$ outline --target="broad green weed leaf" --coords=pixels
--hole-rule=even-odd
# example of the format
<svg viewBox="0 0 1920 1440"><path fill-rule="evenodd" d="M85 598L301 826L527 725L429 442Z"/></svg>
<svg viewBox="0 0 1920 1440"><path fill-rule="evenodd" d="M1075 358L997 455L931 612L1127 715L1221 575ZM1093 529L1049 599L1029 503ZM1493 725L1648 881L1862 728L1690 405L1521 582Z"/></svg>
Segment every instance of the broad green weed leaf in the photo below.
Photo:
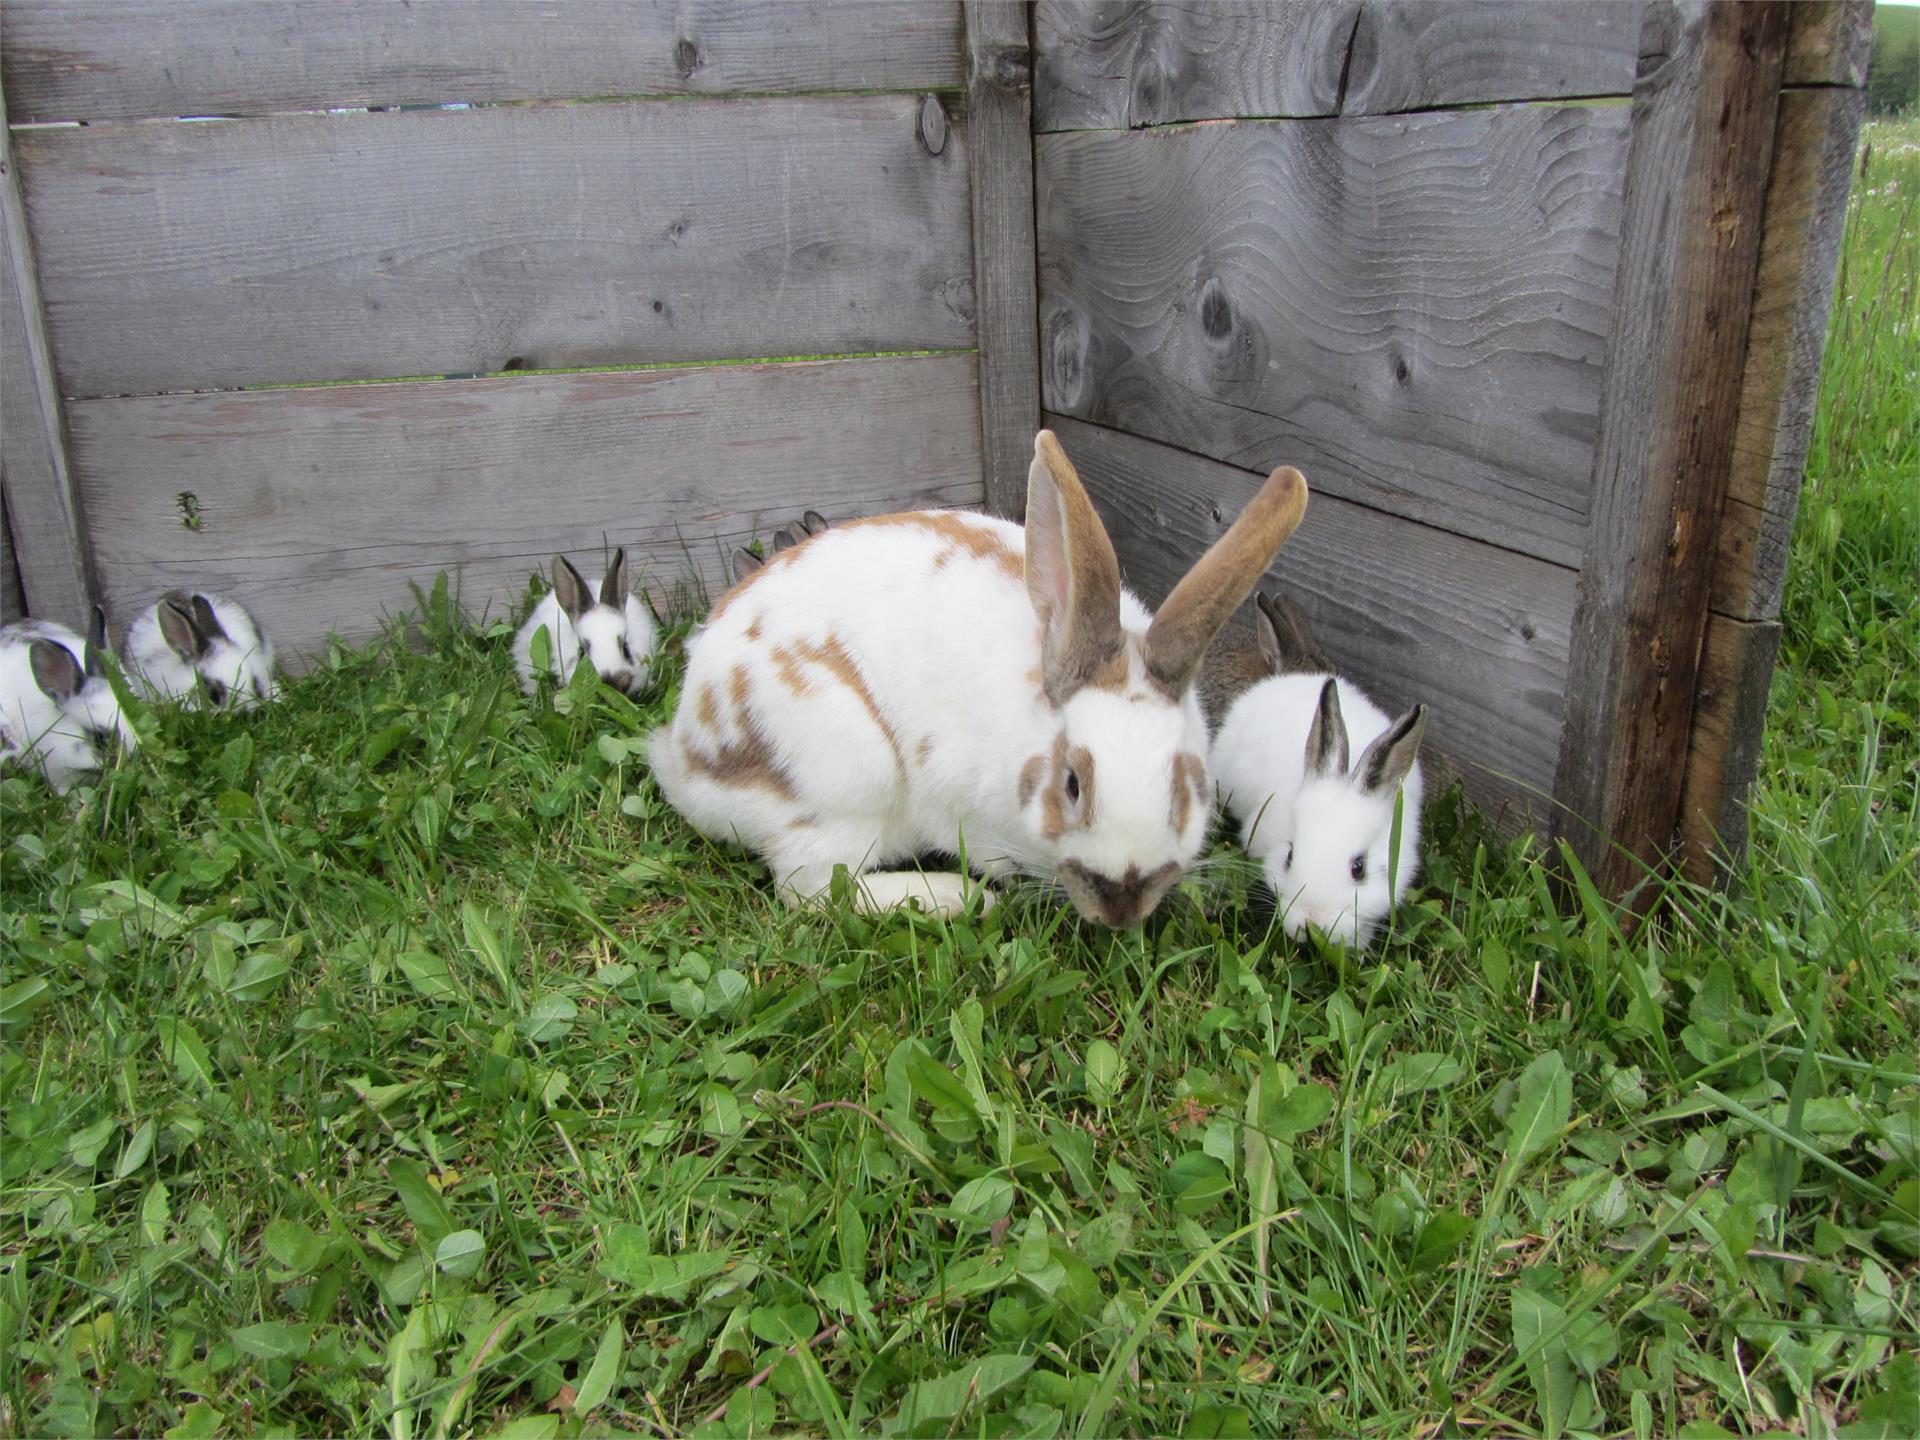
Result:
<svg viewBox="0 0 1920 1440"><path fill-rule="evenodd" d="M142 1121L133 1131L116 1164L114 1174L116 1180L125 1179L144 1165L152 1153L156 1132L153 1120L148 1119Z"/></svg>
<svg viewBox="0 0 1920 1440"><path fill-rule="evenodd" d="M226 986L227 993L238 1002L252 1002L266 998L279 988L289 971L290 965L286 956L278 951L266 951L253 953L240 962Z"/></svg>
<svg viewBox="0 0 1920 1440"><path fill-rule="evenodd" d="M407 950L399 953L395 958L415 992L425 998L434 999L456 996L459 992L444 958L432 953L420 950Z"/></svg>
<svg viewBox="0 0 1920 1440"><path fill-rule="evenodd" d="M1104 1039L1097 1039L1088 1044L1084 1065L1088 1097L1097 1105L1106 1106L1112 1104L1119 1090L1122 1072L1121 1059L1115 1047Z"/></svg>
<svg viewBox="0 0 1920 1440"><path fill-rule="evenodd" d="M1432 1215L1421 1228L1415 1239L1408 1267L1416 1273L1426 1273L1438 1269L1452 1259L1473 1229L1472 1222L1456 1212L1442 1211Z"/></svg>
<svg viewBox="0 0 1920 1440"><path fill-rule="evenodd" d="M29 977L0 989L0 1027L24 1024L53 997L49 982L40 977Z"/></svg>
<svg viewBox="0 0 1920 1440"><path fill-rule="evenodd" d="M577 1015L577 1007L574 1001L563 995L549 993L536 999L521 1022L520 1028L527 1039L536 1044L546 1044L565 1038Z"/></svg>
<svg viewBox="0 0 1920 1440"><path fill-rule="evenodd" d="M1014 1195L1014 1185L1005 1177L998 1174L986 1174L966 1183L955 1193L949 1209L955 1218L981 1226L989 1225L1005 1217L1010 1211Z"/></svg>
<svg viewBox="0 0 1920 1440"><path fill-rule="evenodd" d="M506 1422L487 1433L486 1440L551 1440L559 1433L559 1416L521 1416Z"/></svg>
<svg viewBox="0 0 1920 1440"><path fill-rule="evenodd" d="M263 1239L267 1252L284 1267L299 1274L310 1274L323 1264L329 1247L325 1238L303 1223L279 1216L267 1225Z"/></svg>
<svg viewBox="0 0 1920 1440"><path fill-rule="evenodd" d="M811 1306L798 1302L785 1304L753 1306L749 1318L750 1328L757 1337L767 1344L786 1346L799 1344L811 1338L818 1331L819 1315Z"/></svg>
<svg viewBox="0 0 1920 1440"><path fill-rule="evenodd" d="M1283 1137L1297 1135L1313 1129L1325 1121L1332 1112L1335 1098L1327 1087L1313 1081L1296 1086L1285 1096L1272 1114L1271 1127L1274 1133Z"/></svg>
<svg viewBox="0 0 1920 1440"><path fill-rule="evenodd" d="M618 1316L608 1322L595 1353L594 1359L577 1387L572 1412L581 1416L589 1414L608 1399L618 1378L624 1353L624 1329Z"/></svg>
<svg viewBox="0 0 1920 1440"><path fill-rule="evenodd" d="M1538 1405L1541 1428L1546 1440L1556 1440L1566 1427L1572 1409L1575 1381L1564 1336L1541 1345L1542 1339L1560 1327L1565 1315L1561 1308L1534 1290L1517 1285L1512 1292L1512 1321L1514 1345L1522 1358Z"/></svg>
<svg viewBox="0 0 1920 1440"><path fill-rule="evenodd" d="M1550 1050L1536 1058L1519 1077L1517 1096L1508 1117L1507 1160L1516 1168L1550 1145L1567 1125L1571 1114L1571 1078L1558 1051Z"/></svg>
<svg viewBox="0 0 1920 1440"><path fill-rule="evenodd" d="M423 1241L431 1247L458 1228L451 1211L437 1189L429 1181L425 1170L418 1162L398 1157L388 1163L388 1174L407 1213Z"/></svg>
<svg viewBox="0 0 1920 1440"><path fill-rule="evenodd" d="M974 1411L1024 1377L1035 1363L1032 1355L989 1355L970 1362L940 1377L910 1386L903 1397L896 1420L885 1427L889 1434L916 1429L933 1422L950 1421L968 1411Z"/></svg>
<svg viewBox="0 0 1920 1440"><path fill-rule="evenodd" d="M142 1243L151 1249L165 1243L170 1220L170 1195L167 1187L157 1179L149 1185L143 1197L140 1213L140 1231Z"/></svg>
<svg viewBox="0 0 1920 1440"><path fill-rule="evenodd" d="M464 1228L447 1235L439 1241L435 1248L435 1261L441 1271L456 1278L467 1279L476 1274L485 1256L485 1242L479 1231Z"/></svg>
<svg viewBox="0 0 1920 1440"><path fill-rule="evenodd" d="M923 1050L916 1049L908 1053L905 1064L907 1079L914 1093L931 1105L937 1113L979 1124L979 1118L970 1093L951 1071Z"/></svg>
<svg viewBox="0 0 1920 1440"><path fill-rule="evenodd" d="M1251 1440L1255 1433L1252 1414L1243 1407L1233 1406L1204 1405L1194 1408L1181 1432L1183 1440Z"/></svg>
<svg viewBox="0 0 1920 1440"><path fill-rule="evenodd" d="M264 1359L298 1358L307 1354L313 1340L313 1328L310 1324L280 1321L269 1321L229 1331L229 1337L235 1345L246 1353Z"/></svg>
<svg viewBox="0 0 1920 1440"><path fill-rule="evenodd" d="M1390 1093L1414 1093L1453 1085L1465 1075L1465 1068L1458 1060L1437 1052L1419 1052L1397 1058L1383 1067L1379 1075L1379 1083Z"/></svg>
<svg viewBox="0 0 1920 1440"><path fill-rule="evenodd" d="M518 991L513 972L512 958L500 936L483 911L470 900L462 903L463 934L468 947L479 959L483 967L510 1004L518 1004Z"/></svg>
<svg viewBox="0 0 1920 1440"><path fill-rule="evenodd" d="M181 1080L191 1086L203 1089L212 1089L215 1079L210 1054L206 1045L192 1025L183 1020L169 1017L157 1021L157 1028L162 1054Z"/></svg>

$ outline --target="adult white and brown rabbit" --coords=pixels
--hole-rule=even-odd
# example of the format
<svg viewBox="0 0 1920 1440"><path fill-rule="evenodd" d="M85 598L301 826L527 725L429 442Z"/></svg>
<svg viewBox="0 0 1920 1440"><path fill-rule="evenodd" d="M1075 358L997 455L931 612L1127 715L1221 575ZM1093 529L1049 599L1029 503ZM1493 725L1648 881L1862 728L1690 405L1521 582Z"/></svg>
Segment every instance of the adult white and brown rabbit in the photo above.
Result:
<svg viewBox="0 0 1920 1440"><path fill-rule="evenodd" d="M597 597L578 572L563 556L554 556L551 587L516 634L512 653L523 690L532 695L539 679L532 652L535 635L543 625L547 629L550 674L563 683L570 678L584 653L604 682L630 696L639 694L646 684L658 641L657 624L629 586L627 562L623 548L615 550Z"/></svg>
<svg viewBox="0 0 1920 1440"><path fill-rule="evenodd" d="M96 605L86 639L64 626L35 619L0 628L0 760L19 760L37 767L55 791L65 792L77 779L101 768L101 741L116 735L129 750L137 740L104 673L102 659L107 650L105 613Z"/></svg>
<svg viewBox="0 0 1920 1440"><path fill-rule="evenodd" d="M1312 926L1355 948L1364 948L1418 876L1420 824L1425 785L1417 756L1428 714L1421 704L1394 718L1381 709L1352 681L1334 674L1314 642L1306 616L1290 600L1262 595L1258 600L1259 660L1266 673L1236 687L1230 678L1208 688L1213 695L1235 690L1221 709L1210 757L1214 778L1248 853L1261 863L1289 934L1299 939ZM1231 663L1223 647L1207 661L1210 682ZM1401 826L1398 850L1392 844L1397 795Z"/></svg>
<svg viewBox="0 0 1920 1440"><path fill-rule="evenodd" d="M1051 432L1039 432L1030 469L1026 525L963 511L921 511L847 522L771 558L723 597L688 646L688 669L675 717L650 737L649 759L665 797L707 836L741 841L766 861L782 894L794 904L822 894L839 864L857 878L859 902L873 910L913 902L946 912L966 905L967 876L888 868L934 850L960 854L989 879L1020 871L1059 881L1083 917L1118 928L1144 919L1202 849L1211 808L1205 761L1207 734L1192 684L1210 639L1262 573L1305 509L1306 485L1296 470L1281 468L1153 615L1122 587L1113 547L1072 467Z"/></svg>
<svg viewBox="0 0 1920 1440"><path fill-rule="evenodd" d="M210 593L172 590L137 614L127 634L128 679L150 699L177 701L187 708L245 708L278 696L272 643L247 609L237 601Z"/></svg>

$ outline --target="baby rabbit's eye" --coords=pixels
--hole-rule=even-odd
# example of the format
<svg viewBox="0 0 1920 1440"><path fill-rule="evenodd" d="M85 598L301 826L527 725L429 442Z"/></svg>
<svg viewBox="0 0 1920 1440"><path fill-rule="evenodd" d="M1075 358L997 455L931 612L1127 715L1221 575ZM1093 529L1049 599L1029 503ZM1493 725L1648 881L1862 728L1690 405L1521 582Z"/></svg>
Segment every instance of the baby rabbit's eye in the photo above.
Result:
<svg viewBox="0 0 1920 1440"><path fill-rule="evenodd" d="M633 661L633 655L626 639L622 637L619 642L620 646L620 652L623 659L629 663Z"/></svg>
<svg viewBox="0 0 1920 1440"><path fill-rule="evenodd" d="M228 697L228 687L221 682L209 679L205 682L208 697L210 704L217 708L224 705Z"/></svg>
<svg viewBox="0 0 1920 1440"><path fill-rule="evenodd" d="M1283 868L1290 870L1293 864L1294 858L1294 847L1292 843L1289 843L1283 864Z"/></svg>
<svg viewBox="0 0 1920 1440"><path fill-rule="evenodd" d="M1074 770L1068 768L1064 780L1064 789L1069 803L1077 803L1080 797L1081 789L1079 778Z"/></svg>
<svg viewBox="0 0 1920 1440"><path fill-rule="evenodd" d="M1355 855L1350 864L1350 873L1352 880L1356 883L1364 883L1367 877L1367 864L1365 855Z"/></svg>
<svg viewBox="0 0 1920 1440"><path fill-rule="evenodd" d="M256 697L262 700L268 698L264 682L257 676L251 680L252 689Z"/></svg>

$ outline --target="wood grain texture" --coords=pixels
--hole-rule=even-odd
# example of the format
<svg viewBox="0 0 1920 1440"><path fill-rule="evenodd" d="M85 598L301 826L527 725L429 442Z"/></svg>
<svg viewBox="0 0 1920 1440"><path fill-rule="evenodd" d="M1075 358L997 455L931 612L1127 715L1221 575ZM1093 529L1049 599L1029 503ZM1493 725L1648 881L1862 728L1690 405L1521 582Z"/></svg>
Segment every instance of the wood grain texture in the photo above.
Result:
<svg viewBox="0 0 1920 1440"><path fill-rule="evenodd" d="M16 160L7 128L0 126L0 480L11 555L18 564L11 577L29 614L83 627L93 588L83 513L72 481L64 413L48 341Z"/></svg>
<svg viewBox="0 0 1920 1440"><path fill-rule="evenodd" d="M1556 759L1576 578L1571 571L1314 492L1301 526L1284 546L1265 584L1283 589L1306 608L1322 649L1390 710L1423 701L1433 706L1426 749L1457 766L1473 799L1509 832L1542 821ZM1174 583L1257 492L1264 476L1122 433L1051 414L1045 416L1081 475L1114 541L1129 584L1150 606L1161 602Z"/></svg>
<svg viewBox="0 0 1920 1440"><path fill-rule="evenodd" d="M348 106L516 101L593 96L955 87L962 79L959 6L951 0L873 0L857 5L760 0L571 0L557 5L499 0L403 5L384 0L326 0L321 5L272 0L4 0L5 72L13 122L272 112Z"/></svg>
<svg viewBox="0 0 1920 1440"><path fill-rule="evenodd" d="M1790 85L1832 85L1863 87L1866 83L1871 51L1873 0L1793 0L1784 81Z"/></svg>
<svg viewBox="0 0 1920 1440"><path fill-rule="evenodd" d="M1613 330L1594 473L1593 509L1572 647L1574 657L1555 795L1565 808L1558 826L1605 895L1620 895L1668 857L1678 837L1680 789L1690 747L1696 675L1743 374L1788 19L1780 3L1659 3L1646 7Z"/></svg>
<svg viewBox="0 0 1920 1440"><path fill-rule="evenodd" d="M1178 3L1086 3L1082 0L1042 0L1035 6L1037 129L1125 128L1213 118L1376 114L1463 104L1628 94L1638 57L1639 4L1621 0L1539 0L1521 4L1463 0L1441 3L1182 0Z"/></svg>
<svg viewBox="0 0 1920 1440"><path fill-rule="evenodd" d="M1023 518L1027 468L1040 410L1031 117L1031 57L1026 4L1013 0L975 0L965 7L969 64L969 115L972 164L973 237L985 481L989 508L1013 518Z"/></svg>
<svg viewBox="0 0 1920 1440"><path fill-rule="evenodd" d="M975 357L963 355L386 384L88 400L70 406L78 475L89 507L106 606L117 625L169 586L209 586L245 600L288 654L311 653L330 631L364 639L439 571L460 567L464 602L500 614L555 552L599 556L604 545L626 545L638 579L661 601L693 570L717 594L733 548L814 507L831 519L926 505L977 505L982 501ZM200 526L183 523L188 493Z"/></svg>
<svg viewBox="0 0 1920 1440"><path fill-rule="evenodd" d="M1148 436L1253 470L1298 463L1319 490L1566 566L1582 556L1628 142L1626 106L1538 107L1351 119L1228 122L1141 132L1074 132L1036 140L1043 396L1046 408Z"/></svg>
<svg viewBox="0 0 1920 1440"><path fill-rule="evenodd" d="M1791 536L1812 428L1816 395L1865 93L1851 88L1790 89L1781 96L1737 426L1733 438L1727 497L1718 530L1711 608L1741 619L1771 619L1779 613Z"/></svg>
<svg viewBox="0 0 1920 1440"><path fill-rule="evenodd" d="M26 617L25 602L14 551L11 526L6 517L4 498L4 471L0 471L0 624L12 623Z"/></svg>
<svg viewBox="0 0 1920 1440"><path fill-rule="evenodd" d="M967 346L974 340L967 130L956 123L937 156L920 143L920 97L900 95L434 111L51 129L18 133L49 323L67 394L89 396L332 379Z"/></svg>
<svg viewBox="0 0 1920 1440"><path fill-rule="evenodd" d="M1744 853L1748 834L1746 797L1761 754L1770 681L1781 635L1779 622L1738 620L1711 614L1702 644L1681 809L1684 874L1700 884L1724 876Z"/></svg>

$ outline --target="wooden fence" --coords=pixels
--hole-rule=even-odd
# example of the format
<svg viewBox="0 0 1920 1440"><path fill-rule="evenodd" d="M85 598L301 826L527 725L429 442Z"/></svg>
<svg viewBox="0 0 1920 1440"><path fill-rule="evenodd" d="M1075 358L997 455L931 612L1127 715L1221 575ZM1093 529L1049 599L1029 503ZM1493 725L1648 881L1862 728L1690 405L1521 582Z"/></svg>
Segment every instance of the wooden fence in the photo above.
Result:
<svg viewBox="0 0 1920 1440"><path fill-rule="evenodd" d="M551 552L636 549L655 590L813 505L836 517L931 503L1021 508L1027 450L1043 412L1091 483L1133 584L1151 604L1280 462L1307 472L1315 500L1273 575L1307 605L1328 648L1393 704L1432 702L1431 743L1503 823L1559 830L1615 892L1683 835L1696 865L1738 820L1754 761L1865 73L1864 3L1482 3L782 3L776 0L279 4L272 0L0 0L7 139L1 291L8 590L37 612L75 614L96 593L118 620L171 584L231 588L296 652L367 631L438 570L459 566L466 601L503 607Z"/></svg>

